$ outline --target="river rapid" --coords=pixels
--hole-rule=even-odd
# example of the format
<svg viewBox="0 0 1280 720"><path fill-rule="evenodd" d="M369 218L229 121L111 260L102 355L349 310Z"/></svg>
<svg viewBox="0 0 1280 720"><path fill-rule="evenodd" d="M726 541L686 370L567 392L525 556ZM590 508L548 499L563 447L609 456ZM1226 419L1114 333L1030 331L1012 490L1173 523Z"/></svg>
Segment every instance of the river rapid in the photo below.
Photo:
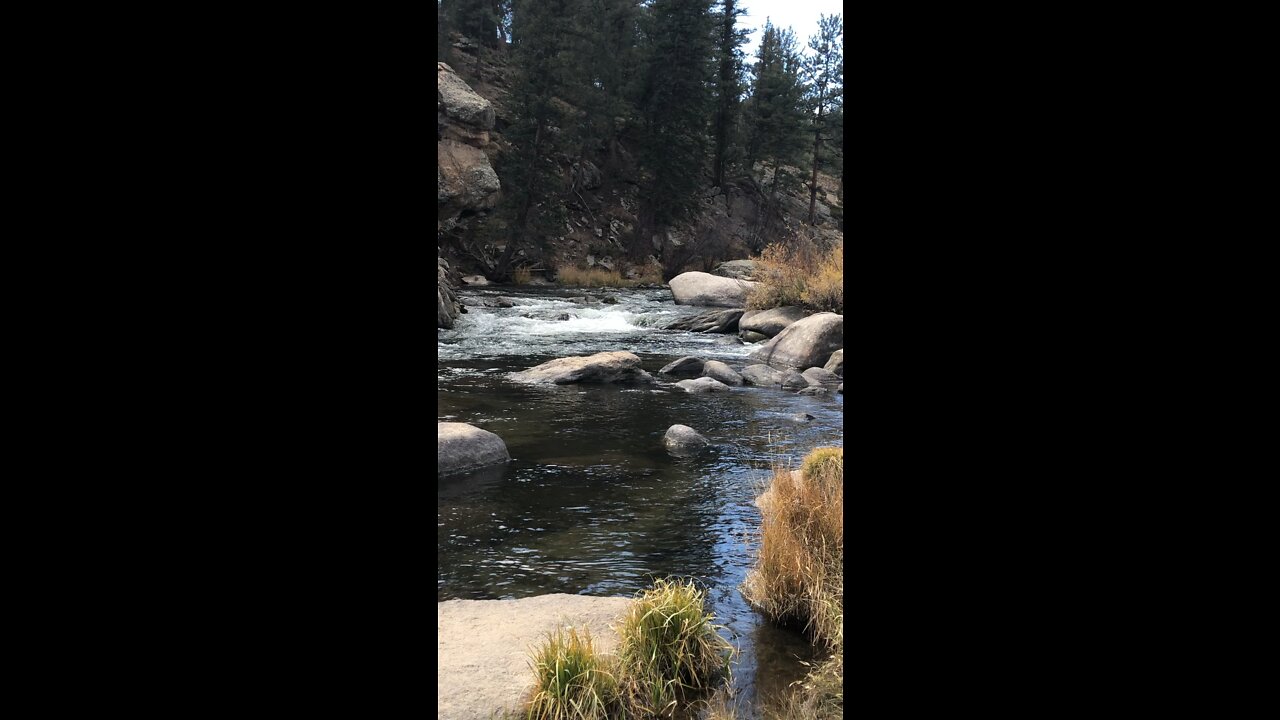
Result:
<svg viewBox="0 0 1280 720"><path fill-rule="evenodd" d="M514 460L504 466L442 480L438 487L438 599L499 599L558 593L629 597L659 576L691 577L708 588L711 608L729 640L742 652L733 674L740 718L757 718L765 701L802 676L813 651L797 632L772 626L747 605L738 589L754 561L761 515L753 503L777 463L793 466L815 446L843 446L843 395L810 398L776 388L739 387L727 393L686 395L656 370L684 354L720 360L740 371L758 345L737 344L735 336L663 330L670 322L708 309L674 305L669 289L590 289L494 286L461 289L458 296L468 308L452 330L438 330L438 420L470 423L501 436ZM533 386L511 382L507 375L555 358L617 350L633 351L661 384L647 387ZM711 441L713 448L691 459L671 457L661 441L668 426L688 424ZM569 297L617 297L617 304L579 304ZM512 300L512 308L479 307L500 298Z"/></svg>

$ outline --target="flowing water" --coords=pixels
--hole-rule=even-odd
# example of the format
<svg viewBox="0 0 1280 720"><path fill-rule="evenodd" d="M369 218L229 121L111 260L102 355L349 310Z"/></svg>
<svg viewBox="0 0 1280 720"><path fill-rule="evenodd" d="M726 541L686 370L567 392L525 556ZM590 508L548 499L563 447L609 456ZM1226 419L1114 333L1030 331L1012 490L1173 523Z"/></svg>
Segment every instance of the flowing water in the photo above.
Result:
<svg viewBox="0 0 1280 720"><path fill-rule="evenodd" d="M683 354L721 360L740 371L755 346L736 344L731 336L660 330L674 320L706 309L674 305L669 290L576 290L565 288L463 288L459 296L468 309L453 330L438 330L438 420L470 423L502 436L513 459L508 465L442 480L438 488L438 598L498 599L557 593L628 597L660 576L691 577L708 588L711 607L729 640L742 652L733 674L741 718L756 718L762 702L805 674L800 661L812 658L813 650L796 631L774 627L748 606L738 590L754 560L761 517L753 502L768 478L768 468L780 461L793 466L814 446L843 446L843 396L807 397L778 389L742 387L727 393L688 395L656 371ZM646 387L524 385L511 382L506 375L555 358L616 350L633 351L662 384ZM671 457L661 442L667 428L676 423L693 427L714 443L711 449L691 459ZM618 304L578 304L570 296L618 297ZM502 297L515 303L509 308L477 307ZM815 417L805 423L795 418L804 412Z"/></svg>

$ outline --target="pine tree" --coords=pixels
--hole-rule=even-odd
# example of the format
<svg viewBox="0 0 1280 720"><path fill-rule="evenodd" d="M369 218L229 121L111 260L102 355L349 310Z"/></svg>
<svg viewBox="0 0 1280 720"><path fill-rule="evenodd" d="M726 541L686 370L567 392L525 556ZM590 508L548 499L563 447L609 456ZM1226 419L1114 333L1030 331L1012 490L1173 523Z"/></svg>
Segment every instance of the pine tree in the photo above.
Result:
<svg viewBox="0 0 1280 720"><path fill-rule="evenodd" d="M575 85L575 73L570 59L560 52L572 34L571 21L581 9L581 0L521 0L515 3L513 35L514 66L519 70L512 89L515 119L505 133L512 149L499 162L498 173L503 189L503 200L499 211L508 227L507 246L490 271L499 281L509 276L512 260L518 250L535 248L541 245L541 238L562 231L564 219L560 198L564 188L563 174L555 158L565 149L566 137L563 129L571 117L561 97Z"/></svg>
<svg viewBox="0 0 1280 720"><path fill-rule="evenodd" d="M747 155L749 166L753 167L756 161L772 162L773 172L770 194L775 195L786 174L783 166L796 162L803 148L802 135L805 119L801 105L803 90L799 74L801 61L794 34L790 29L780 31L767 20L753 71L753 87L747 115L748 134Z"/></svg>
<svg viewBox="0 0 1280 720"><path fill-rule="evenodd" d="M649 10L646 72L639 104L644 126L640 153L643 170L639 219L638 250L646 250L649 236L688 217L697 206L696 194L704 182L703 169L706 158L707 138L706 128L710 107L710 85L713 72L712 19L709 0L654 0Z"/></svg>
<svg viewBox="0 0 1280 720"><path fill-rule="evenodd" d="M812 226L815 222L817 179L823 142L831 139L830 113L841 104L843 93L843 62L841 42L843 34L843 22L840 14L829 16L821 15L819 21L819 33L811 37L808 45L812 52L804 61L804 75L808 85L808 98L811 115L813 138L812 172L810 184L810 198L808 222Z"/></svg>
<svg viewBox="0 0 1280 720"><path fill-rule="evenodd" d="M734 135L738 126L739 104L742 92L741 80L743 52L738 48L748 40L751 30L735 28L737 17L746 14L746 10L738 6L735 0L722 0L722 9L716 17L716 57L718 68L714 90L715 115L713 119L713 130L715 141L712 175L713 186L723 185L726 168L730 161L730 152L738 146Z"/></svg>

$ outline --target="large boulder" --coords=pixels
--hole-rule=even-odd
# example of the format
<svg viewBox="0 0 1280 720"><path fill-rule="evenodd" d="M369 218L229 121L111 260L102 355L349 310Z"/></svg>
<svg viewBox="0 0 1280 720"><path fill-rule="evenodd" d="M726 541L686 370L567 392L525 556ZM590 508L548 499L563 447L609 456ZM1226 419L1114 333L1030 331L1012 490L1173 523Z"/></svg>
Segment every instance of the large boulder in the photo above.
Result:
<svg viewBox="0 0 1280 720"><path fill-rule="evenodd" d="M698 394L712 392L726 392L730 390L729 386L714 379L709 377L701 377L694 379L681 380L675 384L687 393L694 394Z"/></svg>
<svg viewBox="0 0 1280 720"><path fill-rule="evenodd" d="M843 316L834 313L824 312L807 317L788 326L769 342L749 356L749 360L785 369L798 369L819 366L827 361L835 350L843 348Z"/></svg>
<svg viewBox="0 0 1280 720"><path fill-rule="evenodd" d="M674 455L689 455L695 453L709 445L709 441L689 426L677 424L668 429L663 438L665 447Z"/></svg>
<svg viewBox="0 0 1280 720"><path fill-rule="evenodd" d="M458 76L448 64L438 61L437 85L438 111L448 121L482 131L493 130L495 123L495 113L491 103L473 91L470 86Z"/></svg>
<svg viewBox="0 0 1280 720"><path fill-rule="evenodd" d="M712 360L705 362L703 370L703 376L712 378L727 385L734 386L739 386L744 384L743 377L725 363L718 361Z"/></svg>
<svg viewBox="0 0 1280 720"><path fill-rule="evenodd" d="M510 457L505 444L500 437L493 433L465 423L447 422L438 422L438 473L443 476L469 471L510 461Z"/></svg>
<svg viewBox="0 0 1280 720"><path fill-rule="evenodd" d="M771 338L777 336L782 330L809 315L807 311L797 306L785 306L767 310L746 312L740 320L739 325L740 330L757 332Z"/></svg>
<svg viewBox="0 0 1280 720"><path fill-rule="evenodd" d="M728 333L737 330L739 318L746 312L742 309L729 309L727 310L711 310L691 317L676 321L668 325L666 329L682 330L707 333Z"/></svg>
<svg viewBox="0 0 1280 720"><path fill-rule="evenodd" d="M737 308L745 307L747 296L757 283L716 276L708 273L694 271L680 274L668 281L676 304Z"/></svg>
<svg viewBox="0 0 1280 720"><path fill-rule="evenodd" d="M714 275L735 279L744 280L754 280L758 270L758 265L756 261L750 260L732 260L720 264L713 272Z"/></svg>
<svg viewBox="0 0 1280 720"><path fill-rule="evenodd" d="M670 363L659 370L660 374L686 378L694 378L702 375L705 362L703 359L691 356L684 356Z"/></svg>
<svg viewBox="0 0 1280 720"><path fill-rule="evenodd" d="M498 200L499 180L491 165L487 152L497 150L489 135L495 123L494 109L489 101L476 94L447 64L438 62L437 93L438 97L437 182L438 205L437 222L438 233L447 231L457 226L465 212L480 212L493 207Z"/></svg>
<svg viewBox="0 0 1280 720"><path fill-rule="evenodd" d="M832 353L828 361L822 368L838 376L843 377L843 348Z"/></svg>
<svg viewBox="0 0 1280 720"><path fill-rule="evenodd" d="M496 205L500 188L499 180L484 152L473 146L446 139L437 142L438 176L438 203L444 212L487 209Z"/></svg>
<svg viewBox="0 0 1280 720"><path fill-rule="evenodd" d="M623 351L598 353L594 355L562 358L550 361L521 372L514 373L509 377L517 382L562 384L583 383L628 384L649 384L656 381L640 367L641 359L632 353Z"/></svg>

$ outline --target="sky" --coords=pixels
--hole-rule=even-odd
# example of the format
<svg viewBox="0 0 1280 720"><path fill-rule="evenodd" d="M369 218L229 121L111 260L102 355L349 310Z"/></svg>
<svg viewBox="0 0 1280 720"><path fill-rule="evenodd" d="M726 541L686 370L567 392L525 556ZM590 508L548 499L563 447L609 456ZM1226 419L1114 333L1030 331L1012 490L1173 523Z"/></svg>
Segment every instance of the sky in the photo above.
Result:
<svg viewBox="0 0 1280 720"><path fill-rule="evenodd" d="M817 34L819 15L843 14L843 0L739 0L739 4L748 12L738 20L742 27L755 29L750 38L749 42L742 47L747 56L747 64L754 62L754 56L760 40L766 17L777 27L784 29L789 26L794 30L801 49L807 53L807 44L809 36Z"/></svg>

